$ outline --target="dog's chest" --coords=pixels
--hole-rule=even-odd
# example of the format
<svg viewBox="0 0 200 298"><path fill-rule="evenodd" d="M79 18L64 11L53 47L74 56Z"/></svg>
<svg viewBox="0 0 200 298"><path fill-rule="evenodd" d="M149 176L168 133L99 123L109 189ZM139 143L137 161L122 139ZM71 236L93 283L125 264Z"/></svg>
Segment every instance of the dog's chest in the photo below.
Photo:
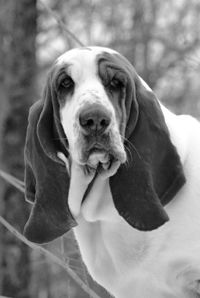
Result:
<svg viewBox="0 0 200 298"><path fill-rule="evenodd" d="M170 254L169 246L164 244L167 242L167 236L157 242L151 234L139 232L126 224L123 220L119 223L101 222L96 222L88 223L83 220L74 230L76 238L78 242L83 260L89 272L94 279L116 297L121 298L125 298L129 297L130 293L134 293L134 298L148 297L163 298L188 298L196 297L193 291L187 290L188 279L190 279L190 275L182 276L182 262L188 258L188 254L181 256L175 251L171 251L171 257ZM191 287L196 288L196 285L191 284Z"/></svg>
<svg viewBox="0 0 200 298"><path fill-rule="evenodd" d="M119 222L115 223L99 221L95 222L87 222L83 220L80 222L79 226L74 229L75 235L78 242L83 260L87 267L89 272L94 279L106 288L110 290L113 286L117 288L117 283L122 284L126 281L129 276L138 270L147 257L149 249L149 240L144 234L135 230L131 227L119 217Z"/></svg>

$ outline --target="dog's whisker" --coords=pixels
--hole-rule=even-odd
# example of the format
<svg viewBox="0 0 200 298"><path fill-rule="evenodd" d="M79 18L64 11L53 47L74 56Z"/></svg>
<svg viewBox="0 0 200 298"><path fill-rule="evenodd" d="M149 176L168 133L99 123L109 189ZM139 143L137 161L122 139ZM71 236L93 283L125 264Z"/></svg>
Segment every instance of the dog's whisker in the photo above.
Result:
<svg viewBox="0 0 200 298"><path fill-rule="evenodd" d="M137 149L134 145L134 144L130 142L127 138L121 135L121 137L124 141L124 142L128 143L131 148L132 146L132 148L136 153L141 161L142 160L143 160L142 156L140 154ZM130 148L128 148L124 143L125 148L130 150Z"/></svg>
<svg viewBox="0 0 200 298"><path fill-rule="evenodd" d="M53 140L68 140L67 137L60 137L58 138L53 138Z"/></svg>
<svg viewBox="0 0 200 298"><path fill-rule="evenodd" d="M132 152L131 152L130 148L129 148L125 145L124 145L128 154L127 155L127 159L125 164L128 166L133 160Z"/></svg>

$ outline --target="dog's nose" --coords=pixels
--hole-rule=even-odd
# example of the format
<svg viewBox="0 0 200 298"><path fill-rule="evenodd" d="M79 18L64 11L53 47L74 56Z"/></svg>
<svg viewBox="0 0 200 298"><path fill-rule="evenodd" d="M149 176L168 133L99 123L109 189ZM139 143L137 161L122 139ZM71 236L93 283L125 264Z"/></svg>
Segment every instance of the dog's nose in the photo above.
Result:
<svg viewBox="0 0 200 298"><path fill-rule="evenodd" d="M85 109L80 113L79 117L79 121L80 125L84 130L87 133L93 133L95 132L99 134L103 134L109 125L111 121L111 118L109 114L105 109L97 107L92 107Z"/></svg>

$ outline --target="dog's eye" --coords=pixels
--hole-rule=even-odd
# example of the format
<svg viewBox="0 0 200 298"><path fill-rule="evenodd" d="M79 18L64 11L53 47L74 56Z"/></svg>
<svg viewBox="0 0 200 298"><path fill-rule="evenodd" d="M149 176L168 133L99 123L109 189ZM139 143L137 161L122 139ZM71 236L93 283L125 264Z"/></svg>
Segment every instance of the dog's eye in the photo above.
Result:
<svg viewBox="0 0 200 298"><path fill-rule="evenodd" d="M65 77L67 78L64 78L61 82L60 86L66 89L70 89L74 87L74 84L73 80L69 77Z"/></svg>
<svg viewBox="0 0 200 298"><path fill-rule="evenodd" d="M112 90L115 91L117 91L123 87L123 83L119 80L117 78L113 78L110 82L108 87Z"/></svg>

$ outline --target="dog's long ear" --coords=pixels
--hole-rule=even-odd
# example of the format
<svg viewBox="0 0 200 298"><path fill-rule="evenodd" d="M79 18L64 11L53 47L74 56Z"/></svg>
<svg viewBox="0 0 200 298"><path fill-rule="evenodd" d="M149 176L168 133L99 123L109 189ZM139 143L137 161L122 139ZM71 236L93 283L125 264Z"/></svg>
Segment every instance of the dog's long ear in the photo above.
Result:
<svg viewBox="0 0 200 298"><path fill-rule="evenodd" d="M67 157L67 143L59 120L58 103L56 99L56 94L51 81L50 76L45 90L43 100L37 102L30 108L29 121L27 132L25 148L25 173L26 199L33 204L30 216L24 230L24 235L31 241L38 243L46 243L62 235L77 224L76 223L70 212L67 201L69 186L69 177L65 166L57 156L58 151L63 152Z"/></svg>
<svg viewBox="0 0 200 298"><path fill-rule="evenodd" d="M155 229L165 223L169 218L163 207L166 204L173 198L185 182L185 178L179 156L171 141L168 129L165 122L164 117L159 104L154 94L150 88L146 87L134 70L132 66L123 60L123 64L127 65L125 69L128 77L125 102L128 107L127 116L126 137L128 141L125 144L129 158L127 165L122 165L114 176L110 178L110 184L115 206L120 214L129 224L138 229L146 231Z"/></svg>

